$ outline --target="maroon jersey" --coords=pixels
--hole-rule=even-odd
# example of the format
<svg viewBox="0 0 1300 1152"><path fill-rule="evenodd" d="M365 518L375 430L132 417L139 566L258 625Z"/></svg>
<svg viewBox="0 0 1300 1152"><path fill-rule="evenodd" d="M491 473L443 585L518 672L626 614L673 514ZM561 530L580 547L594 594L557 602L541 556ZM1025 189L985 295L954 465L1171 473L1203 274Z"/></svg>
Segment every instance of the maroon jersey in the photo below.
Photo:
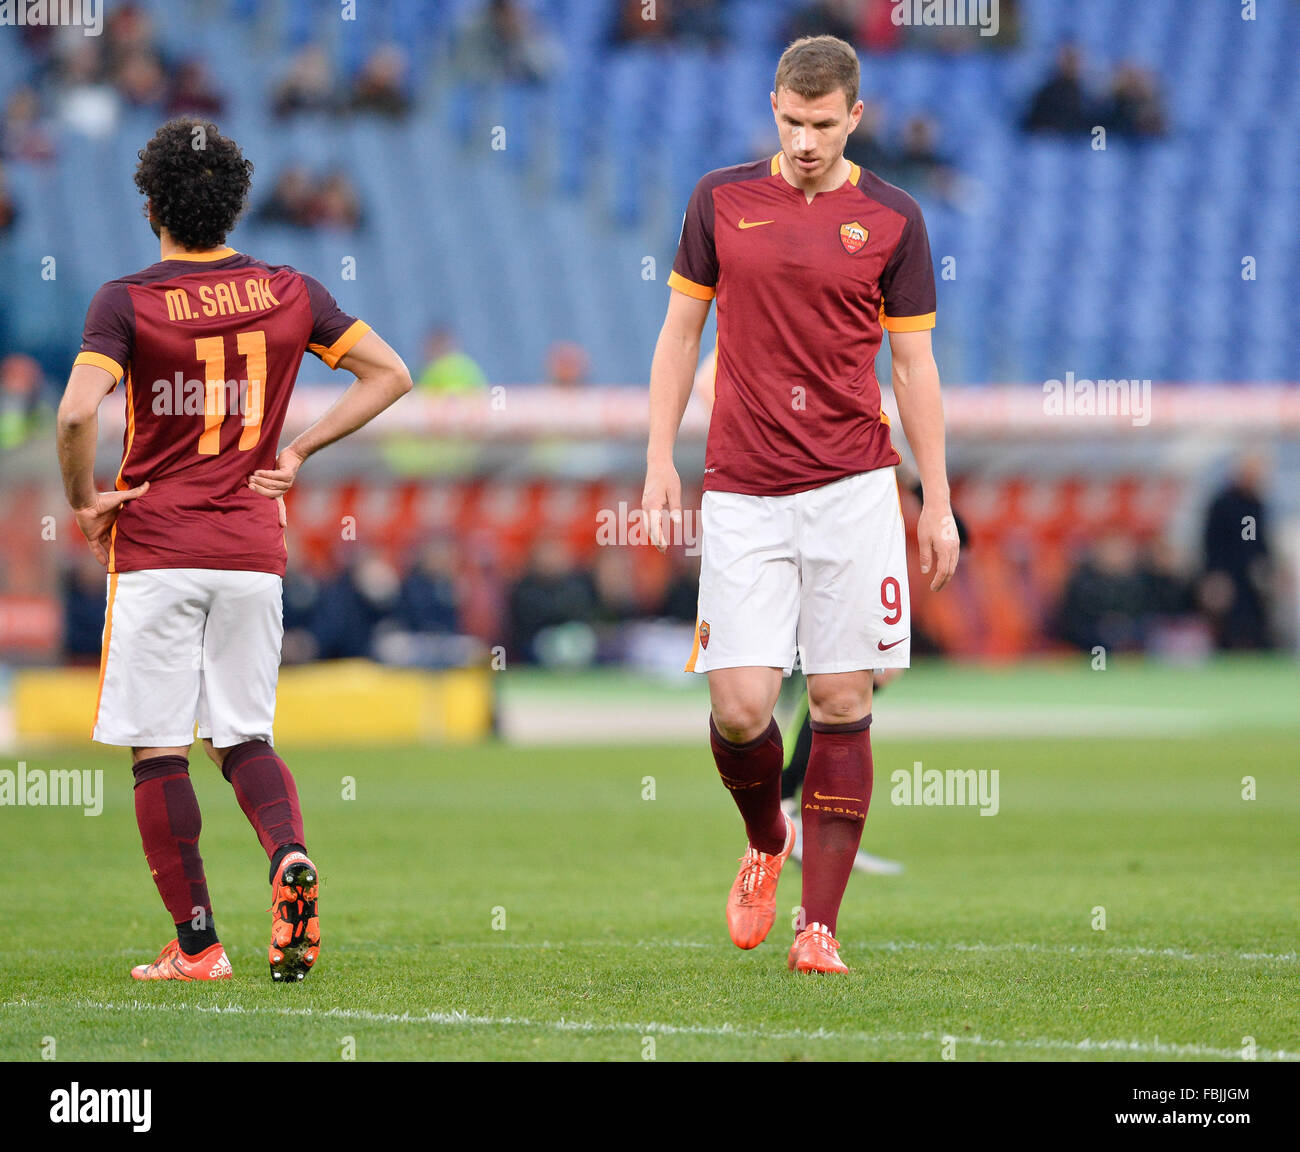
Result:
<svg viewBox="0 0 1300 1152"><path fill-rule="evenodd" d="M927 234L919 206L908 194L853 164L846 184L808 200L781 175L777 157L711 172L699 182L689 202L669 286L700 300L716 298L718 335L716 393L707 446L703 489L762 495L787 495L899 462L881 408L875 361L884 329L913 332L935 326L935 287Z"/></svg>
<svg viewBox="0 0 1300 1152"><path fill-rule="evenodd" d="M111 538L109 572L188 567L285 573L286 549L275 501L246 487L251 472L275 467L279 437L304 350L311 350L332 369L369 327L343 312L323 285L289 267L268 265L227 247L205 254L174 257L101 287L89 305L78 364L94 364L125 380L127 425L116 487L121 491L149 481L148 493L123 505Z"/></svg>

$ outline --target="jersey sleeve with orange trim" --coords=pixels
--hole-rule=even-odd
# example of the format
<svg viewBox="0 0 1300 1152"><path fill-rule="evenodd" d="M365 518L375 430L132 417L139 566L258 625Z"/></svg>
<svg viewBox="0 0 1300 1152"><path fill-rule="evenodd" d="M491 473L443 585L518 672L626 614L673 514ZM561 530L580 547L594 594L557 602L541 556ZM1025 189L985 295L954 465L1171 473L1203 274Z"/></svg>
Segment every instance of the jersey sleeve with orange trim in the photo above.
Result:
<svg viewBox="0 0 1300 1152"><path fill-rule="evenodd" d="M307 289L312 316L312 331L307 348L333 370L339 361L369 329L368 325L343 311L328 290L317 280L299 272Z"/></svg>
<svg viewBox="0 0 1300 1152"><path fill-rule="evenodd" d="M718 277L718 261L714 238L714 220L713 181L707 176L696 185L689 202L683 221L677 254L668 281L669 286L697 299L710 300L715 296Z"/></svg>
<svg viewBox="0 0 1300 1152"><path fill-rule="evenodd" d="M908 221L896 247L880 276L880 285L883 301L880 318L883 329L902 332L931 329L935 326L936 292L928 235L919 205L911 201Z"/></svg>
<svg viewBox="0 0 1300 1152"><path fill-rule="evenodd" d="M80 349L74 364L91 364L110 372L116 381L122 377L131 358L134 341L135 315L127 284L115 281L103 285L96 293L88 307Z"/></svg>

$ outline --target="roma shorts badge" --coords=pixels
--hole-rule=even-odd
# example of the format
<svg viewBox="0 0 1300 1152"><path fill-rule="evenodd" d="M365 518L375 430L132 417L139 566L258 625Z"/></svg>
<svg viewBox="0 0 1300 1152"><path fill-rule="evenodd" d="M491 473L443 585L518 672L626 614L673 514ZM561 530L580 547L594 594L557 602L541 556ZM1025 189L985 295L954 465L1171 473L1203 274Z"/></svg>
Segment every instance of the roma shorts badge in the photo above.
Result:
<svg viewBox="0 0 1300 1152"><path fill-rule="evenodd" d="M701 621L698 630L699 640L702 648L707 649L710 636L710 627L707 621Z"/></svg>
<svg viewBox="0 0 1300 1152"><path fill-rule="evenodd" d="M866 244L869 234L869 230L856 221L840 225L839 235L843 248L851 255L857 253Z"/></svg>

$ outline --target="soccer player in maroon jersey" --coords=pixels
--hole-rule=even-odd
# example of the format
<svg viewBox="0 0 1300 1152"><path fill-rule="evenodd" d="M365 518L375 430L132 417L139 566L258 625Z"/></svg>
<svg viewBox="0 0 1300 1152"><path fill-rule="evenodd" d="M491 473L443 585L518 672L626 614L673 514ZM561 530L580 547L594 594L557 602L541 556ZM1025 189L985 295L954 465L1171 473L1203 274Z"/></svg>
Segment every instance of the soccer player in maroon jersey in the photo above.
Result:
<svg viewBox="0 0 1300 1152"><path fill-rule="evenodd" d="M302 981L319 954L318 875L307 849L294 777L271 745L282 628L281 580L286 566L284 495L311 454L366 424L412 387L402 359L367 324L344 313L321 283L289 267L269 265L224 245L247 199L252 166L214 124L183 118L163 125L141 152L135 179L161 247L159 263L101 286L89 306L83 337L58 413L58 451L67 497L91 549L107 568L108 598L93 739L132 750L136 814L147 862L176 931L155 962L132 969L135 979L228 979L231 965L217 935L199 845L201 816L187 768L195 731L227 780L270 860L272 935L268 956L274 982ZM277 454L277 445L301 359L306 350L356 378L329 411ZM94 481L98 406L124 379L127 422L121 463L112 492L97 492Z"/></svg>
<svg viewBox="0 0 1300 1152"><path fill-rule="evenodd" d="M688 670L708 672L714 761L744 820L749 842L726 906L730 936L740 948L757 947L773 926L778 875L794 844L794 827L779 803L783 744L771 713L797 653L807 679L813 735L803 793L802 921L787 961L794 971L846 972L835 935L838 912L862 833L873 781L869 736L873 669L908 666L910 623L903 525L894 470L899 461L882 414L874 363L885 331L889 332L896 399L925 493L917 533L922 568L938 592L955 571L960 546L949 503L938 370L930 347L936 295L927 233L916 201L843 157L844 144L861 117L858 61L851 46L825 35L793 42L778 63L771 103L782 148L769 159L706 174L691 196L669 285L673 289L651 368L649 435L643 509L659 547L668 540L664 516L681 521L681 488L672 449L692 385L701 333L713 298L718 306L716 400L710 424L703 489L699 622Z"/></svg>

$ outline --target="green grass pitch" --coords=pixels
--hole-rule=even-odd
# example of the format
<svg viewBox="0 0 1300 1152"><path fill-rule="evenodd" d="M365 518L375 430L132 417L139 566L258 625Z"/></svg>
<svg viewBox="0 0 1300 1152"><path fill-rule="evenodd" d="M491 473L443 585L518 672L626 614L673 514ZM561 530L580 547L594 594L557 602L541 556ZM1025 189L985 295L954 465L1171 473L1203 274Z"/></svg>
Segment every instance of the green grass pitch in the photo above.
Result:
<svg viewBox="0 0 1300 1152"><path fill-rule="evenodd" d="M135 984L129 966L152 957L171 932L141 855L124 757L99 748L27 756L28 768L103 768L109 800L98 818L74 809L0 807L0 1058L34 1061L52 1037L59 1060L324 1059L943 1059L1236 1059L1252 1041L1259 1059L1295 1059L1300 1046L1296 913L1300 787L1294 734L1269 732L1180 739L879 741L866 847L906 863L902 877L853 877L839 926L849 978L793 976L785 968L790 912L800 898L797 866L782 874L778 923L764 946L742 953L728 943L722 905L743 845L739 822L702 745L519 749L493 745L433 751L283 750L299 778L311 847L322 872L323 957L304 985L273 987L265 963L268 891L264 858L228 787L205 758L191 761L205 819L202 844L218 926L236 971L228 984ZM889 774L912 765L999 769L1001 811L891 805ZM1256 799L1241 798L1244 775L1255 777Z"/></svg>

